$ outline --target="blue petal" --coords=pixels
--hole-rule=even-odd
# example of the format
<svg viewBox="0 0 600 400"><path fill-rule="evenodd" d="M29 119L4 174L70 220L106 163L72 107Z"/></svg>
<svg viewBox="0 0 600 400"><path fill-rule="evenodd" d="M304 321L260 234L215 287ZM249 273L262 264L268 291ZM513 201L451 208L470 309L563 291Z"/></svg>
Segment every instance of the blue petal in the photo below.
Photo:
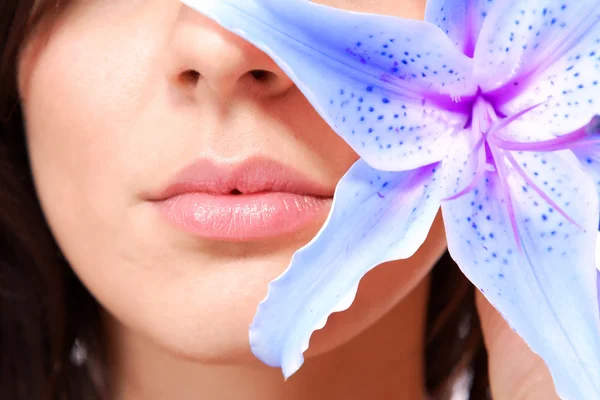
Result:
<svg viewBox="0 0 600 400"><path fill-rule="evenodd" d="M595 256L597 271L596 280L598 296L598 301L600 307L600 233L600 232L598 232L596 242L596 247ZM599 306L599 311L600 313L600 308Z"/></svg>
<svg viewBox="0 0 600 400"><path fill-rule="evenodd" d="M545 103L523 117L543 124L547 131L557 134L565 134L589 122L590 118L600 110L600 2L596 0L581 0L570 2L562 0L510 0L497 4L485 21L475 55L475 78L489 96L495 97L495 105L503 114L511 115L534 104Z"/></svg>
<svg viewBox="0 0 600 400"><path fill-rule="evenodd" d="M408 258L417 250L424 241L439 208L440 192L435 164L408 172L384 172L375 170L359 159L340 182L335 193L333 208L326 223L317 236L307 245L295 253L288 269L270 284L267 298L260 304L250 330L250 344L255 355L265 363L272 366L281 366L286 378L294 373L303 363L303 353L307 348L312 332L323 327L330 313L347 309L353 301L360 279L372 268L387 261Z"/></svg>
<svg viewBox="0 0 600 400"><path fill-rule="evenodd" d="M422 21L406 20L395 17L346 11L302 0L183 0L185 4L215 20L226 28L241 36L268 54L289 76L330 126L366 161L375 168L383 170L407 170L439 161L446 147L449 133L465 125L470 110L466 102L456 103L460 97L465 100L476 93L476 87L470 83L472 61L458 50L443 32L433 25Z"/></svg>
<svg viewBox="0 0 600 400"><path fill-rule="evenodd" d="M585 146L577 146L573 148L573 151L580 161L585 170L594 181L599 195L600 197L600 144L593 144ZM595 116L589 124L585 128L590 136L600 136L600 116Z"/></svg>
<svg viewBox="0 0 600 400"><path fill-rule="evenodd" d="M451 39L460 50L465 54L471 57L473 56L476 43L483 23L495 2L495 0L429 0L426 7L425 20L434 24L441 28Z"/></svg>
<svg viewBox="0 0 600 400"><path fill-rule="evenodd" d="M595 257L596 261L597 269L600 270L600 232L598 232L597 235L596 245L595 252Z"/></svg>
<svg viewBox="0 0 600 400"><path fill-rule="evenodd" d="M501 179L497 173L489 168L472 192L458 199L441 203L450 253L465 274L500 312L511 326L547 364L553 376L558 393L562 398L577 399L600 398L600 323L598 309L594 250L598 225L598 198L590 181L571 152L541 153L512 153L519 166L536 186L542 188L548 199L566 211L579 226L574 225L547 201L503 159L496 159L496 166L507 179ZM456 179L462 179L459 173L449 173L445 182L451 191ZM443 171L449 170L452 166L444 166ZM515 241L515 232L520 240Z"/></svg>
<svg viewBox="0 0 600 400"><path fill-rule="evenodd" d="M600 305L600 270L597 270L597 284L598 298L598 302Z"/></svg>
<svg viewBox="0 0 600 400"><path fill-rule="evenodd" d="M577 148L573 150L575 154L579 159L581 163L585 170L595 183L595 186L599 196L600 196L600 145L597 144L586 147Z"/></svg>

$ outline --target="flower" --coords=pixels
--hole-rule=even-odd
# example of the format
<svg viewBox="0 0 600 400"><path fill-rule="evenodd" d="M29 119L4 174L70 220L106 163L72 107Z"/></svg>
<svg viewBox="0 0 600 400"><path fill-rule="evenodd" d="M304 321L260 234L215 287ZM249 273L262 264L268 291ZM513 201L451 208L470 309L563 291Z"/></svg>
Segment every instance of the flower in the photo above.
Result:
<svg viewBox="0 0 600 400"><path fill-rule="evenodd" d="M302 0L182 0L186 4L262 49L284 70L333 130L361 156L337 185L332 211L315 239L295 253L287 270L269 285L268 297L260 304L249 332L253 354L269 365L281 367L286 378L300 368L312 331L323 327L329 314L349 308L363 274L383 262L410 257L422 244L441 204L450 254L461 269L549 367L559 395L568 398L600 398L600 326L594 257L599 218L598 194L593 181L600 182L598 115L600 108L600 3L596 0L429 0L424 21L345 11Z"/></svg>

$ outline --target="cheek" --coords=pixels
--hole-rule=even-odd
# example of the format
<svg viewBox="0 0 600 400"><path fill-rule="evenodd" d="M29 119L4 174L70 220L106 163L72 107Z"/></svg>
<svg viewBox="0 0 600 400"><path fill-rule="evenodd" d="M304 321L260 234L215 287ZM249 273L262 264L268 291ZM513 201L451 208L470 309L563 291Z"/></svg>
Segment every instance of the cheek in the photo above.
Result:
<svg viewBox="0 0 600 400"><path fill-rule="evenodd" d="M154 165L145 158L156 157L156 152L146 151L144 146L158 148L155 143L163 139L155 132L168 132L160 115L156 112L160 74L159 53L166 35L155 27L169 25L149 21L141 13L138 20L102 22L102 18L75 18L67 14L56 22L47 36L34 38L21 56L19 67L19 85L31 165L37 193L48 223L63 252L77 274L97 299L121 320L151 329L151 318L168 321L173 315L157 305L169 295L169 285L178 280L178 270L164 267L177 258L174 248L169 248L164 237L152 237L139 198L139 178L145 166ZM157 294L154 307L148 297ZM176 289L186 289L182 284ZM156 115L155 121L149 115Z"/></svg>
<svg viewBox="0 0 600 400"><path fill-rule="evenodd" d="M25 120L27 128L27 139L34 175L41 197L47 198L46 192L51 190L54 201L65 201L105 210L108 205L104 196L113 195L112 191L123 184L122 172L134 168L135 142L139 140L133 128L145 100L140 95L149 79L143 72L132 73L134 64L142 71L150 71L144 64L149 62L149 55L131 48L119 48L112 36L101 35L96 31L78 30L76 25L63 28L65 24L57 23L46 45L30 52L36 57L34 62L23 60L28 78L23 91ZM77 197L81 202L74 202Z"/></svg>
<svg viewBox="0 0 600 400"><path fill-rule="evenodd" d="M63 238L97 238L101 233L114 228L110 224L125 218L124 211L136 201L135 178L142 169L139 154L140 144L153 140L142 135L147 132L140 126L141 122L154 123L143 117L141 110L148 110L155 96L151 88L156 87L154 74L159 70L156 66L160 32L151 33L150 29L142 26L157 26L143 20L119 23L118 19L109 24L106 17L92 18L94 12L83 14L75 7L59 17L53 25L32 40L20 59L19 80L32 171L42 206L59 241ZM129 40L118 40L124 36Z"/></svg>

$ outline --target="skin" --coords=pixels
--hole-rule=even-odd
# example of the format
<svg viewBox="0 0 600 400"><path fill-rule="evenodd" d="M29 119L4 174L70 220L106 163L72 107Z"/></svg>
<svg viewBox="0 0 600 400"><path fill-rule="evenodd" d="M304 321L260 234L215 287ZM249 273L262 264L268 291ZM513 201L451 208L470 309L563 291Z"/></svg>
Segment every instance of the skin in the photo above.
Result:
<svg viewBox="0 0 600 400"><path fill-rule="evenodd" d="M50 25L41 27L24 48L19 61L19 88L23 105L28 145L37 192L52 232L77 275L104 308L116 399L221 398L267 399L372 398L425 398L423 378L424 319L428 295L427 274L445 249L443 225L438 217L425 244L411 259L381 265L364 278L353 306L346 312L333 315L325 328L314 334L304 367L285 384L278 370L261 365L249 352L247 330L259 301L265 296L268 283L286 268L293 253L313 237L326 218L325 214L301 232L266 241L249 243L218 242L193 238L164 224L144 195L165 185L177 171L202 155L231 162L261 154L300 170L334 191L335 185L358 156L327 127L285 74L262 52L192 10L173 0L123 1L76 0ZM518 397L547 399L553 385L544 366L483 300L479 300L486 342L490 349L492 372L501 377L507 364L523 366L524 371L492 382L499 399L526 392L530 381L540 382L544 397ZM377 1L323 0L323 4L348 9L422 19L425 5L423 0L381 0ZM254 80L248 71L262 69L273 73L268 85ZM202 78L194 85L190 84L188 70L198 71ZM517 343L512 359L506 360L507 343ZM525 375L517 390L510 382Z"/></svg>

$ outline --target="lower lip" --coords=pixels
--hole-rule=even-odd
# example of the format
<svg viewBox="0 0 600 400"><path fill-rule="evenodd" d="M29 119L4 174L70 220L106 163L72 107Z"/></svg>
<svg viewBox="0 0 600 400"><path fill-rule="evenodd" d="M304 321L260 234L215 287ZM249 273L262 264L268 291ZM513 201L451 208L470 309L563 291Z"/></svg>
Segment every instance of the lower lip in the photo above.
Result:
<svg viewBox="0 0 600 400"><path fill-rule="evenodd" d="M234 195L219 195L204 193L184 193L156 203L160 213L168 222L187 233L207 239L243 241L265 239L299 231L314 221L327 215L331 206L332 199L280 192L267 192L254 194Z"/></svg>

